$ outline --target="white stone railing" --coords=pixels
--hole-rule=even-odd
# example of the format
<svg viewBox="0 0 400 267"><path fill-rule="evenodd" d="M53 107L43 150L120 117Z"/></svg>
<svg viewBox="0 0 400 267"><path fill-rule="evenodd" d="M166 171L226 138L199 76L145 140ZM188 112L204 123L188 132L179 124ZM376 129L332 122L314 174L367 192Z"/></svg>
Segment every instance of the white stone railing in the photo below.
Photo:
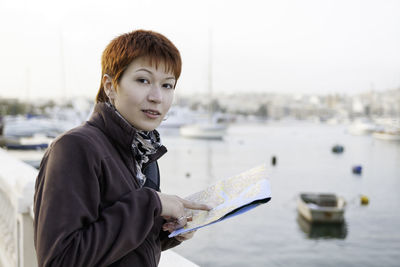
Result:
<svg viewBox="0 0 400 267"><path fill-rule="evenodd" d="M38 171L29 165L11 156L4 150L0 148L0 267L37 267L36 257L33 240L33 212L32 208L34 192L35 181ZM195 267L197 265L170 250L163 252L159 266L162 267Z"/></svg>
<svg viewBox="0 0 400 267"><path fill-rule="evenodd" d="M6 151L0 149L0 242L0 265L3 267L22 267L26 266L33 267L37 266L33 242L33 221L30 212L33 200L35 179L37 174L37 170L19 160L8 155Z"/></svg>

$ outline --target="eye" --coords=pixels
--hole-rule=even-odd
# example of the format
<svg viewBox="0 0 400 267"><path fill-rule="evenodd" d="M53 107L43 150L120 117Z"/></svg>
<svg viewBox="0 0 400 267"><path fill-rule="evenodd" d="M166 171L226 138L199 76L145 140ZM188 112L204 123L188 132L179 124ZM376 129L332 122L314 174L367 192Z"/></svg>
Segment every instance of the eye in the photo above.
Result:
<svg viewBox="0 0 400 267"><path fill-rule="evenodd" d="M163 84L163 88L164 87L168 89L174 89L174 88L173 84L168 83L164 83L166 84Z"/></svg>
<svg viewBox="0 0 400 267"><path fill-rule="evenodd" d="M149 80L148 80L144 78L140 78L136 80L137 82L145 84L149 84L150 83Z"/></svg>

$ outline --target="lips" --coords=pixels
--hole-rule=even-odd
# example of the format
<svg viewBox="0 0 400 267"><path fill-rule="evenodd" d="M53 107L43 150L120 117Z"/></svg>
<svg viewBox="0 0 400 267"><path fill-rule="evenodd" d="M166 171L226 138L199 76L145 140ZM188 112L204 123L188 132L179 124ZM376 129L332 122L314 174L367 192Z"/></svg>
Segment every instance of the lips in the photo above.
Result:
<svg viewBox="0 0 400 267"><path fill-rule="evenodd" d="M153 115L161 115L161 113L156 110L146 109L148 110L142 110L143 112Z"/></svg>
<svg viewBox="0 0 400 267"><path fill-rule="evenodd" d="M161 115L161 113L159 111L150 109L145 109L147 110L142 110L146 117L150 119L158 119Z"/></svg>

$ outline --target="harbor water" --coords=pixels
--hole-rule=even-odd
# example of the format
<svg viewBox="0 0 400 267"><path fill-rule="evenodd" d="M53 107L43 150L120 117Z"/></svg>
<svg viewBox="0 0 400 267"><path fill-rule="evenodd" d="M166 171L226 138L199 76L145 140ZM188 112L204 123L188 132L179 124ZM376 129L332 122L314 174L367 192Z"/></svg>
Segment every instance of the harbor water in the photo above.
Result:
<svg viewBox="0 0 400 267"><path fill-rule="evenodd" d="M183 197L198 191L219 180L232 176L262 163L267 163L272 189L272 201L244 214L198 230L193 238L173 250L199 265L216 267L231 266L399 266L400 258L400 180L400 142L382 141L369 136L354 136L347 133L345 126L294 122L273 122L264 124L232 125L223 141L184 139L175 130L161 130L163 141L169 151L159 162L162 175L161 187L164 193L175 194ZM345 223L337 225L311 225L299 216L296 209L296 198L300 192L319 192L334 193L346 199ZM344 152L340 154L332 154L332 147L337 144L344 146ZM369 205L360 205L360 195L366 195L370 200ZM362 165L362 174L352 174L352 168L356 165ZM273 156L277 159L275 167L270 163Z"/></svg>
<svg viewBox="0 0 400 267"><path fill-rule="evenodd" d="M163 143L167 146L169 152L159 160L161 175L161 187L163 192L184 197L203 189L221 179L227 178L266 162L272 189L272 200L246 213L198 230L192 239L173 249L176 252L200 266L206 267L241 266L251 267L266 266L306 266L310 267L329 266L358 266L362 267L375 266L400 266L400 211L400 142L379 140L369 136L354 136L347 133L347 126L320 124L293 121L256 124L238 124L230 126L227 134L222 141L210 140L187 139L180 136L177 129L160 129ZM336 225L312 225L299 216L296 209L297 196L302 192L313 192L334 193L346 199L345 223ZM37 167L44 151L9 151L9 153ZM334 145L344 146L344 153L331 153ZM369 205L360 205L360 195L368 196ZM362 174L355 174L351 171L356 164L362 167ZM272 157L276 157L276 165L272 164Z"/></svg>

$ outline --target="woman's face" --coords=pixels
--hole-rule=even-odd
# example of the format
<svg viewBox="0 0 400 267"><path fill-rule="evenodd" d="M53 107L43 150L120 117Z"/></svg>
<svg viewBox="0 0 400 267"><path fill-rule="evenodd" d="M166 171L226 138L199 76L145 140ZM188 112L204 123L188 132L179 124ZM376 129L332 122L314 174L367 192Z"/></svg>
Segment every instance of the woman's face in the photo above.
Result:
<svg viewBox="0 0 400 267"><path fill-rule="evenodd" d="M125 71L116 90L111 86L111 91L109 95L115 106L122 116L136 128L140 130L149 131L153 130L159 126L171 106L173 99L176 80L173 73L167 73L165 65L161 61L157 68L153 66L144 58L138 58L131 63Z"/></svg>

